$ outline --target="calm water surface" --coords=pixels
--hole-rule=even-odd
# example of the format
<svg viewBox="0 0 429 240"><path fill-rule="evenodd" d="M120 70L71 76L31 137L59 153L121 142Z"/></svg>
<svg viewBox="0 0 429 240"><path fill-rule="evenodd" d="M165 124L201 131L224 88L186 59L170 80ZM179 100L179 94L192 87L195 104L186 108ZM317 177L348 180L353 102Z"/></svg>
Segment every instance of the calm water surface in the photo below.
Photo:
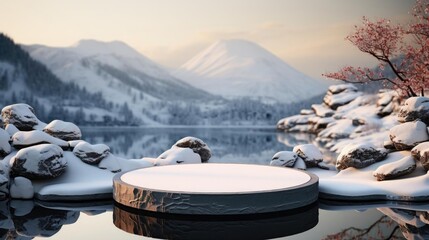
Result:
<svg viewBox="0 0 429 240"><path fill-rule="evenodd" d="M349 203L337 203L320 200L317 204L291 212L249 219L206 219L162 217L138 214L114 205L112 201L87 203L44 203L25 201L0 202L0 236L24 239L47 237L51 239L139 239L149 237L161 238L210 239L241 239L264 238L301 239L404 239L404 234L418 236L422 239L428 238L429 226L423 223L429 219L429 203L417 206L396 206L391 203L360 203L354 206ZM271 158L277 151L290 150L296 145L314 141L314 136L305 134L291 134L279 133L272 129L248 128L172 128L165 129L156 128L102 128L98 129L83 129L84 139L92 143L104 143L110 146L114 155L130 158L155 157L169 148L179 139L186 136L193 136L203 139L212 149L213 156L209 162L222 162L260 164L269 164ZM420 221L417 228L412 225L413 221ZM14 227L16 232L10 231Z"/></svg>

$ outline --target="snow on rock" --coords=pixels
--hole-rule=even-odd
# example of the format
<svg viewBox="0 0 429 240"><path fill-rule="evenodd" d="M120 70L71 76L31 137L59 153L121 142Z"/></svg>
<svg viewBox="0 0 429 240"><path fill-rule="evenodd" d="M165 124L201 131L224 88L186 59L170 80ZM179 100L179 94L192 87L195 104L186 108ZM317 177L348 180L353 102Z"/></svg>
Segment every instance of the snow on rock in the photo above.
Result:
<svg viewBox="0 0 429 240"><path fill-rule="evenodd" d="M50 135L46 133L39 130L35 130L31 131L20 131L16 133L12 136L12 146L18 149L19 149L35 145L47 143L57 145L64 149L68 149L68 144L66 141L53 137Z"/></svg>
<svg viewBox="0 0 429 240"><path fill-rule="evenodd" d="M19 132L19 129L16 128L15 125L11 124L7 124L5 127L5 130L10 134L8 135L12 136L17 132Z"/></svg>
<svg viewBox="0 0 429 240"><path fill-rule="evenodd" d="M177 141L174 145L175 147L184 148L188 148L192 149L195 153L199 154L202 162L206 162L210 159L211 155L211 151L210 149L205 142L198 138L192 137L186 137Z"/></svg>
<svg viewBox="0 0 429 240"><path fill-rule="evenodd" d="M359 92L352 90L347 89L339 93L333 94L330 92L327 93L324 98L323 101L329 108L335 110L339 108L337 107L343 106L351 102L357 98L358 97L362 95L362 92Z"/></svg>
<svg viewBox="0 0 429 240"><path fill-rule="evenodd" d="M2 158L9 154L11 151L11 147L9 143L10 137L9 133L6 131L0 128L0 158Z"/></svg>
<svg viewBox="0 0 429 240"><path fill-rule="evenodd" d="M88 164L99 164L101 160L107 156L110 152L110 148L107 145L103 144L98 144L92 145L86 142L80 142L75 146L73 150L73 154L79 158L84 162Z"/></svg>
<svg viewBox="0 0 429 240"><path fill-rule="evenodd" d="M192 149L188 148L181 148L172 146L174 147L170 149L161 154L156 160L155 162L155 166L171 165L178 164L185 164L202 163L201 158L199 154L195 153Z"/></svg>
<svg viewBox="0 0 429 240"><path fill-rule="evenodd" d="M22 131L26 131L33 130L35 126L40 124L41 123L35 114L34 109L30 106L26 104L21 103L19 104L15 104L7 106L2 109L1 114L3 121L6 124L11 124L15 125L18 129Z"/></svg>
<svg viewBox="0 0 429 240"><path fill-rule="evenodd" d="M406 122L391 128L389 134L390 138L394 145L397 150L404 150L411 149L420 143L429 140L429 137L426 124L420 121L413 122Z"/></svg>
<svg viewBox="0 0 429 240"><path fill-rule="evenodd" d="M323 161L323 156L320 150L315 145L311 144L301 144L303 145L298 145L293 148L293 152L294 152L302 159L303 159L307 167L317 167L319 163Z"/></svg>
<svg viewBox="0 0 429 240"><path fill-rule="evenodd" d="M9 163L11 168L12 175L17 176L22 176L31 179L43 179L54 178L62 174L65 170L67 166L67 161L63 157L63 150L59 146L52 144L42 144L38 145L19 150L15 156L11 158Z"/></svg>
<svg viewBox="0 0 429 240"><path fill-rule="evenodd" d="M411 153L415 160L420 162L425 169L428 170L429 170L429 142L425 142L419 144L411 150Z"/></svg>
<svg viewBox="0 0 429 240"><path fill-rule="evenodd" d="M67 141L75 140L79 140L80 139L82 135L80 129L74 124L70 122L67 122L59 120L54 120L47 125L46 125L43 131L54 137Z"/></svg>
<svg viewBox="0 0 429 240"><path fill-rule="evenodd" d="M429 190L428 185L429 179L429 175L418 163L416 170L412 173L399 179L388 181L376 181L373 176L373 172L379 167L383 165L398 161L406 156L411 156L409 151L390 153L385 160L375 163L363 169L349 168L345 169L334 175L325 175L318 174L319 178L319 185L320 197L324 198L340 200L357 200L361 201L368 200L391 200L418 201L429 200ZM331 171L323 171L326 172L333 172Z"/></svg>
<svg viewBox="0 0 429 240"><path fill-rule="evenodd" d="M377 106L377 115L380 117L384 117L391 114L399 105L399 96L397 92L392 90L383 90L383 89L379 91L378 95L378 99L376 104Z"/></svg>
<svg viewBox="0 0 429 240"><path fill-rule="evenodd" d="M323 104L315 104L311 105L312 110L315 112L316 116L323 117L329 117L333 116L335 112L331 109L325 105Z"/></svg>
<svg viewBox="0 0 429 240"><path fill-rule="evenodd" d="M338 139L347 138L353 133L356 128L357 127L352 124L352 119L342 119L329 123L325 129L319 132L318 137L320 140L325 141L330 141L330 139Z"/></svg>
<svg viewBox="0 0 429 240"><path fill-rule="evenodd" d="M351 167L361 169L359 168L364 168L376 162L383 160L387 156L387 152L383 149L377 149L373 144L365 143L358 143L356 144L350 144L346 146L342 149L340 154L338 155L336 165L337 169L342 170Z"/></svg>
<svg viewBox="0 0 429 240"><path fill-rule="evenodd" d="M309 119L310 119L315 116L311 114L312 115L297 115L289 117L284 118L278 121L277 126L276 124L278 130L284 130L293 131L294 127L302 125L306 125L309 123Z"/></svg>
<svg viewBox="0 0 429 240"><path fill-rule="evenodd" d="M392 179L412 173L416 168L416 164L412 156L407 156L395 162L389 163L382 165L376 169L373 173L374 177L376 177L378 181L388 180Z"/></svg>
<svg viewBox="0 0 429 240"><path fill-rule="evenodd" d="M315 114L314 110L310 109L303 109L301 110L300 111L300 115L311 115Z"/></svg>
<svg viewBox="0 0 429 240"><path fill-rule="evenodd" d="M293 168L301 170L306 170L307 168L305 161L299 157L297 157L297 159L293 167Z"/></svg>
<svg viewBox="0 0 429 240"><path fill-rule="evenodd" d="M356 91L358 90L357 87L352 84L339 84L337 85L332 85L328 88L328 92L330 92L332 94L337 94L347 90L350 91Z"/></svg>
<svg viewBox="0 0 429 240"><path fill-rule="evenodd" d="M70 140L72 141L68 141L69 148L73 150L76 146L78 144L82 142L86 142L83 140Z"/></svg>
<svg viewBox="0 0 429 240"><path fill-rule="evenodd" d="M398 116L398 120L403 123L406 122L414 121L415 120L419 120L429 125L429 98L425 97L410 97L404 102L403 106L401 106Z"/></svg>
<svg viewBox="0 0 429 240"><path fill-rule="evenodd" d="M277 152L272 158L272 159L270 163L271 166L275 166L292 167L294 166L298 156L297 153L290 151L279 151L281 152Z"/></svg>
<svg viewBox="0 0 429 240"><path fill-rule="evenodd" d="M112 154L108 154L108 156L107 156L101 160L101 161L98 165L99 168L102 169L106 169L114 173L120 172L122 170L120 165L118 161L114 155Z"/></svg>
<svg viewBox="0 0 429 240"><path fill-rule="evenodd" d="M28 179L24 177L15 177L12 182L12 183L10 187L10 195L12 198L19 199L32 199L34 195L34 189L31 180Z"/></svg>

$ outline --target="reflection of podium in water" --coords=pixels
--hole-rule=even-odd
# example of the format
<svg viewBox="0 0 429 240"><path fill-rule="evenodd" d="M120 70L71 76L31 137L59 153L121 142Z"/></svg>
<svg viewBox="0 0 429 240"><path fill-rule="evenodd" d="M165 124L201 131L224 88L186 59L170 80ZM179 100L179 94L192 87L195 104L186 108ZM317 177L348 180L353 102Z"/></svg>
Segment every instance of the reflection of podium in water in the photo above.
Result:
<svg viewBox="0 0 429 240"><path fill-rule="evenodd" d="M268 239L294 235L309 230L318 224L318 204L314 203L310 205L302 208L280 212L267 214L247 215L221 216L204 216L190 215L162 214L144 211L140 211L122 206L116 205L113 212L113 219L115 226L129 233L155 238L170 239Z"/></svg>

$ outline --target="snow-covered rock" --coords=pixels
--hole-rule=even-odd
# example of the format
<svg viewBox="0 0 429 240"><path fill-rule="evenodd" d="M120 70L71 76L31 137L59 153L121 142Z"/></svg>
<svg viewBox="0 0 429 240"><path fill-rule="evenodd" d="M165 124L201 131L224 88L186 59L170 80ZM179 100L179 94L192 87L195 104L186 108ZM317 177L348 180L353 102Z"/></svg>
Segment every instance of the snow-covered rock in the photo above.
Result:
<svg viewBox="0 0 429 240"><path fill-rule="evenodd" d="M0 199L2 199L7 198L5 197L9 195L9 168L4 165L6 164L2 164L4 163L0 161Z"/></svg>
<svg viewBox="0 0 429 240"><path fill-rule="evenodd" d="M9 163L11 168L12 174L15 176L22 176L31 179L43 179L54 178L62 174L65 170L67 166L67 161L63 157L63 150L59 146L52 144L42 144L38 145L19 150L15 156L11 158Z"/></svg>
<svg viewBox="0 0 429 240"><path fill-rule="evenodd" d="M298 145L293 148L293 152L294 152L302 159L303 159L307 167L317 167L319 163L323 161L323 156L320 150L315 145L311 144L301 144L303 145Z"/></svg>
<svg viewBox="0 0 429 240"><path fill-rule="evenodd" d="M26 104L21 103L19 104L15 104L7 106L2 109L1 114L3 121L6 124L11 124L15 125L18 129L22 131L26 131L33 130L35 126L41 124L40 120L36 117L34 110L32 107Z"/></svg>
<svg viewBox="0 0 429 240"><path fill-rule="evenodd" d="M279 151L281 152L277 152L272 158L272 159L270 163L271 166L275 166L292 167L294 166L296 161L297 161L298 156L297 153L290 151Z"/></svg>
<svg viewBox="0 0 429 240"><path fill-rule="evenodd" d="M343 106L351 102L357 98L358 97L362 95L362 94L363 93L352 90L346 89L338 93L333 94L330 92L327 93L324 98L323 101L329 108L335 110L339 108L337 107Z"/></svg>
<svg viewBox="0 0 429 240"><path fill-rule="evenodd" d="M296 126L306 125L308 124L310 119L315 116L312 114L308 115L296 115L284 118L278 121L277 125L277 129L282 130L292 131Z"/></svg>
<svg viewBox="0 0 429 240"><path fill-rule="evenodd" d="M403 123L406 122L414 121L415 120L419 120L429 125L429 98L425 97L410 97L404 102L403 106L401 106L398 116L398 120Z"/></svg>
<svg viewBox="0 0 429 240"><path fill-rule="evenodd" d="M391 114L399 105L399 96L397 92L392 90L383 90L383 89L379 91L378 95L378 99L376 104L377 106L377 115L380 117L384 117Z"/></svg>
<svg viewBox="0 0 429 240"><path fill-rule="evenodd" d="M31 146L45 143L54 144L59 146L64 149L68 149L68 144L66 141L53 137L50 135L42 131L38 130L34 130L32 131L20 131L16 133L12 136L12 146L18 149L20 149Z"/></svg>
<svg viewBox="0 0 429 240"><path fill-rule="evenodd" d="M0 158L2 158L9 154L11 151L11 147L9 143L10 137L9 133L6 131L0 128Z"/></svg>
<svg viewBox="0 0 429 240"><path fill-rule="evenodd" d="M192 149L188 148L184 148L174 147L170 149L161 154L155 161L155 166L171 165L178 164L187 164L202 163L201 158L199 154L195 153Z"/></svg>
<svg viewBox="0 0 429 240"><path fill-rule="evenodd" d="M19 132L19 129L17 128L12 124L8 124L5 126L5 130L10 134L8 135L12 136L17 132Z"/></svg>
<svg viewBox="0 0 429 240"><path fill-rule="evenodd" d="M72 141L68 141L69 148L72 150L76 147L76 145L82 142L86 142L83 140L70 140Z"/></svg>
<svg viewBox="0 0 429 240"><path fill-rule="evenodd" d="M426 170L429 170L429 142L425 142L419 144L412 149L411 152L412 155L416 161L419 161Z"/></svg>
<svg viewBox="0 0 429 240"><path fill-rule="evenodd" d="M321 140L326 139L338 139L347 138L353 133L357 126L353 126L352 121L351 119L341 119L336 121L335 121L328 124L326 128L319 133L318 136Z"/></svg>
<svg viewBox="0 0 429 240"><path fill-rule="evenodd" d="M31 180L28 179L24 177L19 177L19 176L14 178L10 187L10 196L15 199L32 199L34 195L34 189Z"/></svg>
<svg viewBox="0 0 429 240"><path fill-rule="evenodd" d="M74 123L62 121L60 120L54 120L48 124L43 130L45 132L54 137L67 141L75 140L79 140L80 139L82 135L80 130Z"/></svg>
<svg viewBox="0 0 429 240"><path fill-rule="evenodd" d="M184 148L188 148L192 149L195 153L199 154L202 162L206 162L210 159L211 155L211 151L210 149L205 142L198 138L192 137L186 137L177 141L174 145L175 147Z"/></svg>
<svg viewBox="0 0 429 240"><path fill-rule="evenodd" d="M373 172L373 176L377 178L378 181L388 180L392 179L412 173L416 168L416 164L412 156L407 156L397 161L385 164L380 166Z"/></svg>
<svg viewBox="0 0 429 240"><path fill-rule="evenodd" d="M297 157L297 159L293 167L293 168L301 170L306 170L307 168L306 164L303 159L302 159L299 157Z"/></svg>
<svg viewBox="0 0 429 240"><path fill-rule="evenodd" d="M101 160L101 161L98 165L99 168L108 170L114 173L121 172L121 166L116 157L112 154L108 154L108 156L107 156Z"/></svg>
<svg viewBox="0 0 429 240"><path fill-rule="evenodd" d="M337 94L347 90L353 92L351 91L356 91L358 90L357 87L352 84L349 84L345 83L347 84L343 84L331 85L328 89L328 91L332 94Z"/></svg>
<svg viewBox="0 0 429 240"><path fill-rule="evenodd" d="M341 152L337 157L336 166L338 170L343 170L347 168L352 167L360 169L360 168L364 168L376 162L383 160L387 156L387 152L383 149L377 149L373 144L365 143L358 143L356 144L350 144L344 147Z"/></svg>
<svg viewBox="0 0 429 240"><path fill-rule="evenodd" d="M80 142L75 146L72 153L84 162L88 164L99 164L102 159L106 157L110 153L110 149L107 145L103 144L98 144L92 145L86 142Z"/></svg>
<svg viewBox="0 0 429 240"><path fill-rule="evenodd" d="M300 111L300 115L311 115L315 114L314 110L310 109L303 109L301 110Z"/></svg>
<svg viewBox="0 0 429 240"><path fill-rule="evenodd" d="M429 137L426 124L420 121L413 122L406 122L391 128L389 132L390 138L394 145L397 150L406 150L411 149L420 143L429 140Z"/></svg>
<svg viewBox="0 0 429 240"><path fill-rule="evenodd" d="M324 118L325 117L329 117L333 116L335 112L324 104L314 104L312 105L311 106L312 110L315 112L316 116Z"/></svg>

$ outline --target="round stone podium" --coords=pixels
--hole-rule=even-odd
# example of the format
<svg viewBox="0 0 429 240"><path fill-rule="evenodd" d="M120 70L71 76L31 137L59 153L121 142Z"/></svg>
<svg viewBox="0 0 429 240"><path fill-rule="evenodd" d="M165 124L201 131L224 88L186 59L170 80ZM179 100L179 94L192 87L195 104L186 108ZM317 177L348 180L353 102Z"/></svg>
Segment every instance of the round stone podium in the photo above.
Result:
<svg viewBox="0 0 429 240"><path fill-rule="evenodd" d="M318 177L313 174L289 168L257 165L205 163L206 164L192 164L163 166L140 169L127 172L116 175L113 180L113 198L119 204L136 209L161 213L207 215L234 215L267 213L283 211L294 209L309 205L318 199Z"/></svg>

